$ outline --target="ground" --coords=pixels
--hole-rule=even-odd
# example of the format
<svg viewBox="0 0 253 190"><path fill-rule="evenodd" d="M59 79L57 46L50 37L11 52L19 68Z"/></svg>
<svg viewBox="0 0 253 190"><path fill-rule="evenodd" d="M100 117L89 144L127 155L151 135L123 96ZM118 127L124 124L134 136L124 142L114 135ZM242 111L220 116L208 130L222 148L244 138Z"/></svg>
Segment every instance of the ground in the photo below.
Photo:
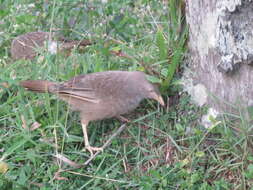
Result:
<svg viewBox="0 0 253 190"><path fill-rule="evenodd" d="M245 117L241 109L241 115L226 114L218 119L212 119L211 125L208 129L201 125L201 116L206 113L206 108L199 108L192 104L189 96L185 93L180 85L180 74L184 68L183 61L185 53L185 37L188 29L182 26L184 22L180 14L183 5L174 0L168 1L147 0L105 1L60 1L2 0L0 7L0 120L0 184L1 190L14 190L39 189L43 190L60 189L87 189L91 190L108 189L185 189L190 190L203 189L251 189L253 176L253 165L251 125ZM167 107L163 108L153 101L145 101L132 113L126 116L131 122L123 132L113 140L111 145L84 168L74 169L74 163L83 163L89 159L89 152L83 150L82 131L78 114L71 111L68 105L58 100L56 96L47 94L37 94L26 91L19 86L19 81L29 79L43 79L53 81L66 81L75 75L116 69L125 70L139 70L144 71L150 75L153 82L160 82L163 96L167 103ZM24 33L34 31L49 31L58 30L65 38L78 40L85 39L91 40L94 44L81 49L74 49L69 53L60 53L54 56L47 52L40 55L33 60L21 60L15 61L11 59L10 50L11 41L17 36ZM95 146L101 146L123 123L115 118L91 123L89 127L90 143ZM62 155L61 159L55 159L57 154ZM70 169L59 174L60 169ZM74 162L68 162L67 158Z"/></svg>

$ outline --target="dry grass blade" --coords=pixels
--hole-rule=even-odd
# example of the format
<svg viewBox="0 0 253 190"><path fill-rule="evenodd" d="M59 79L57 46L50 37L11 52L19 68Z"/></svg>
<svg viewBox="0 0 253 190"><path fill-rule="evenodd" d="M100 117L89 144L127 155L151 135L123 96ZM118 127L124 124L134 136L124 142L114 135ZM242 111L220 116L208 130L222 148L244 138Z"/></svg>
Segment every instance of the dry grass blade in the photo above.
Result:
<svg viewBox="0 0 253 190"><path fill-rule="evenodd" d="M70 171L68 171L68 173L75 174L76 175L88 177L92 178L97 179L108 181L120 183L126 183L126 184L130 182L125 181L112 179L98 176L93 175L89 175L76 172Z"/></svg>
<svg viewBox="0 0 253 190"><path fill-rule="evenodd" d="M60 175L62 171L61 169L59 170L55 173L55 174L53 179L58 180L68 180L68 178L60 176Z"/></svg>
<svg viewBox="0 0 253 190"><path fill-rule="evenodd" d="M74 162L64 156L60 154L53 155L56 157L56 158L69 165L73 167L80 167L81 165Z"/></svg>
<svg viewBox="0 0 253 190"><path fill-rule="evenodd" d="M36 187L40 187L41 188L45 186L41 183L34 182L30 182L30 184L36 186Z"/></svg>
<svg viewBox="0 0 253 190"><path fill-rule="evenodd" d="M21 115L22 127L24 129L28 129L26 120L25 119L23 115Z"/></svg>

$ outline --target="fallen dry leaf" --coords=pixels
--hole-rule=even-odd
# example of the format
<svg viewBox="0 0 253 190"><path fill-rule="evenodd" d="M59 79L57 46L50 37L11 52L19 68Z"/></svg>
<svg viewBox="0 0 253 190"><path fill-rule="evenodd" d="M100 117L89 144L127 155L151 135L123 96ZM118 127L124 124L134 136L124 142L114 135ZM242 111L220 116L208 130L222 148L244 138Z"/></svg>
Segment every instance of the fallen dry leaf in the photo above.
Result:
<svg viewBox="0 0 253 190"><path fill-rule="evenodd" d="M32 125L30 129L32 131L33 131L40 127L42 125L36 121L32 124Z"/></svg>
<svg viewBox="0 0 253 190"><path fill-rule="evenodd" d="M5 88L9 88L10 87L8 83L6 82L2 82L1 81L0 86L3 86Z"/></svg>
<svg viewBox="0 0 253 190"><path fill-rule="evenodd" d="M8 164L2 161L0 163L0 172L1 174L5 174L8 170L9 166L8 168Z"/></svg>

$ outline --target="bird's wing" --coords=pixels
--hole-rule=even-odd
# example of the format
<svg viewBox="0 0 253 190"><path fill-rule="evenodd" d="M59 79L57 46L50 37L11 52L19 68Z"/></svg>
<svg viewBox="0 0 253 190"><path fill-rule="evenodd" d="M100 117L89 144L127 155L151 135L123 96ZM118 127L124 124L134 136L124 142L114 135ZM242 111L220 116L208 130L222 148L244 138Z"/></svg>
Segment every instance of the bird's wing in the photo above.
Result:
<svg viewBox="0 0 253 190"><path fill-rule="evenodd" d="M80 87L76 85L74 85L70 83L66 83L61 85L60 85L57 90L57 92L60 96L76 98L77 99L92 103L99 103L100 101L100 99L96 94L94 90L94 89L87 87Z"/></svg>
<svg viewBox="0 0 253 190"><path fill-rule="evenodd" d="M91 74L81 75L74 77L68 81L58 86L57 93L58 93L63 96L76 98L82 100L93 103L97 103L105 101L107 101L108 97L114 97L122 91L116 89L121 89L122 79L122 74L117 72L101 72L99 73L93 73Z"/></svg>

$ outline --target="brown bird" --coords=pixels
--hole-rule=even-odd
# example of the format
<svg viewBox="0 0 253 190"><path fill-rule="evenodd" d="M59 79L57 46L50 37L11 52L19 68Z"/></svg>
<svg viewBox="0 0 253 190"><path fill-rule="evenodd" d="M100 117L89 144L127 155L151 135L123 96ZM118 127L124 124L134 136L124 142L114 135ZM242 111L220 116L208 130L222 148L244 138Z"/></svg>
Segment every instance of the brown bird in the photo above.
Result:
<svg viewBox="0 0 253 190"><path fill-rule="evenodd" d="M67 50L74 48L76 46L85 46L93 44L88 40L80 40L82 41L75 40L71 40L67 41L64 39L59 37L57 40L54 40L50 39L50 33L48 32L43 32L37 31L39 32L31 32L21 35L17 36L12 42L11 47L11 56L14 60L23 59L28 59L30 60L34 58L38 53L38 49L41 48L45 47L46 43L49 43L46 45L48 45L47 49L52 52L55 53L58 51ZM53 34L53 38L56 38L55 34L54 36Z"/></svg>
<svg viewBox="0 0 253 190"><path fill-rule="evenodd" d="M81 122L83 131L85 147L92 155L94 151L101 151L101 148L90 146L87 133L87 126L90 121L101 120L107 118L116 117L129 112L135 109L143 99L147 98L154 99L164 106L164 102L157 87L150 83L143 72L135 71L131 72L127 71L105 71L107 72L90 73L92 74L80 75L75 77L66 82L60 83L38 80L29 80L20 82L21 86L31 91L40 92L47 92L56 94L63 100L70 104L73 110L80 112Z"/></svg>

